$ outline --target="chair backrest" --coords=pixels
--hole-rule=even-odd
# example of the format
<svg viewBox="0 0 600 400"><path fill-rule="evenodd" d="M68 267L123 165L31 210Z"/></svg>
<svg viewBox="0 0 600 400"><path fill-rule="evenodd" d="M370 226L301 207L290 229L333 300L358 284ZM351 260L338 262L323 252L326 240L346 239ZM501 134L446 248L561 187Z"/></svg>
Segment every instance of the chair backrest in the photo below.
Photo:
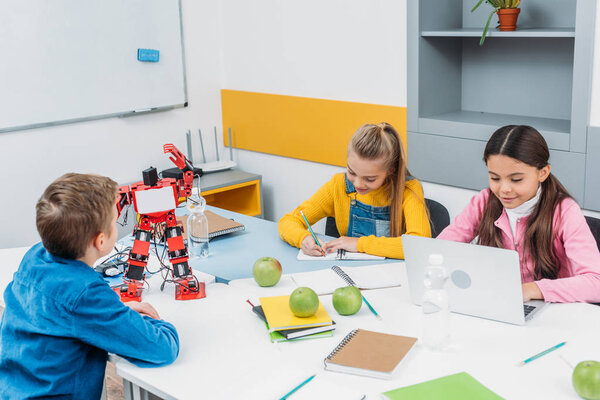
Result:
<svg viewBox="0 0 600 400"><path fill-rule="evenodd" d="M426 205L429 210L431 231L434 238L446 227L450 224L450 218L449 213L445 207L440 203L434 200L429 199L425 199ZM325 234L332 237L340 237L334 217L327 217L326 221ZM600 220L598 220L599 224Z"/></svg>
<svg viewBox="0 0 600 400"><path fill-rule="evenodd" d="M438 202L434 200L428 199L426 197L425 202L427 207L429 211L430 217L431 232L433 238L437 237L442 231L445 228L450 224L450 216L448 211L445 206Z"/></svg>
<svg viewBox="0 0 600 400"><path fill-rule="evenodd" d="M597 245L600 251L600 219L588 216L585 216L586 221L596 241Z"/></svg>
<svg viewBox="0 0 600 400"><path fill-rule="evenodd" d="M337 228L335 218L333 217L327 217L326 221L325 234L327 235L335 238L340 237L340 235Z"/></svg>

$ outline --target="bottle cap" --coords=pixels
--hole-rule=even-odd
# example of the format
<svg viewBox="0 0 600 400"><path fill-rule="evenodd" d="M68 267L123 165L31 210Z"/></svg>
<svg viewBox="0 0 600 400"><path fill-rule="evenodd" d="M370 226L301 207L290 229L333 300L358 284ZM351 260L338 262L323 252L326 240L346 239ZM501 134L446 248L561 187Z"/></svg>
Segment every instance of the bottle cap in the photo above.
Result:
<svg viewBox="0 0 600 400"><path fill-rule="evenodd" d="M440 254L430 254L428 260L430 265L442 265L443 263L443 256Z"/></svg>

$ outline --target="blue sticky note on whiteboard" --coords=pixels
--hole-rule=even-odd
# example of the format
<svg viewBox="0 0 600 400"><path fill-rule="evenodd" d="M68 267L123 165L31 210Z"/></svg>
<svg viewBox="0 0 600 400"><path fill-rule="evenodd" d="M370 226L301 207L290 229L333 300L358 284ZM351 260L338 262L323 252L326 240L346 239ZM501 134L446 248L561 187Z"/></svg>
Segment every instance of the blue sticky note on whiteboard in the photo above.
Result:
<svg viewBox="0 0 600 400"><path fill-rule="evenodd" d="M137 53L137 57L138 61L149 62L158 62L159 60L159 50L153 49L145 49L139 48Z"/></svg>

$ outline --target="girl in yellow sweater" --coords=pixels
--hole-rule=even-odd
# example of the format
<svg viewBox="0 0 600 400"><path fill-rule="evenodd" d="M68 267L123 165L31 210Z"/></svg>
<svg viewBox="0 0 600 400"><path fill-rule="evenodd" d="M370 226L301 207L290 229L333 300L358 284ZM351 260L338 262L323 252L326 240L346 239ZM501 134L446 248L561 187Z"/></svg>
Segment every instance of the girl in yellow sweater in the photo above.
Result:
<svg viewBox="0 0 600 400"><path fill-rule="evenodd" d="M402 244L400 236L404 233L430 237L431 233L427 210L425 205L422 188L418 181L410 176L406 164L406 159L402 143L398 134L392 126L386 123L376 125L366 124L359 128L352 137L348 149L347 172L337 174L311 197L290 213L286 214L279 222L278 229L282 239L293 246L301 248L305 254L317 256L340 249L352 252L361 252L393 258L404 258ZM300 212L302 210L311 225L325 217L331 216L335 218L340 237L322 244L322 248L317 245L307 229Z"/></svg>

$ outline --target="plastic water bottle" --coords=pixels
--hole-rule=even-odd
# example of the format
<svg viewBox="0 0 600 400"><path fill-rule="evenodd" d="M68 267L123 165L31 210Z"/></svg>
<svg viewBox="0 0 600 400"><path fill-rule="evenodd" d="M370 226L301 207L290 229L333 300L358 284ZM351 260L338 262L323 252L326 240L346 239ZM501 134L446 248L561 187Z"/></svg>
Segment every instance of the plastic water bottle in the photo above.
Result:
<svg viewBox="0 0 600 400"><path fill-rule="evenodd" d="M445 290L444 285L448 278L448 274L446 270L443 266L443 256L438 254L431 254L429 257L429 265L427 268L424 282L426 289L422 300L423 324L423 329L422 340L423 344L432 350L442 350L447 346L449 339L449 304L447 291Z"/></svg>
<svg viewBox="0 0 600 400"><path fill-rule="evenodd" d="M208 221L204 212L206 205L206 201L199 193L198 188L193 187L191 196L188 197L187 202L187 207L190 213L187 222L188 244L188 251L191 258L207 258L209 253Z"/></svg>

